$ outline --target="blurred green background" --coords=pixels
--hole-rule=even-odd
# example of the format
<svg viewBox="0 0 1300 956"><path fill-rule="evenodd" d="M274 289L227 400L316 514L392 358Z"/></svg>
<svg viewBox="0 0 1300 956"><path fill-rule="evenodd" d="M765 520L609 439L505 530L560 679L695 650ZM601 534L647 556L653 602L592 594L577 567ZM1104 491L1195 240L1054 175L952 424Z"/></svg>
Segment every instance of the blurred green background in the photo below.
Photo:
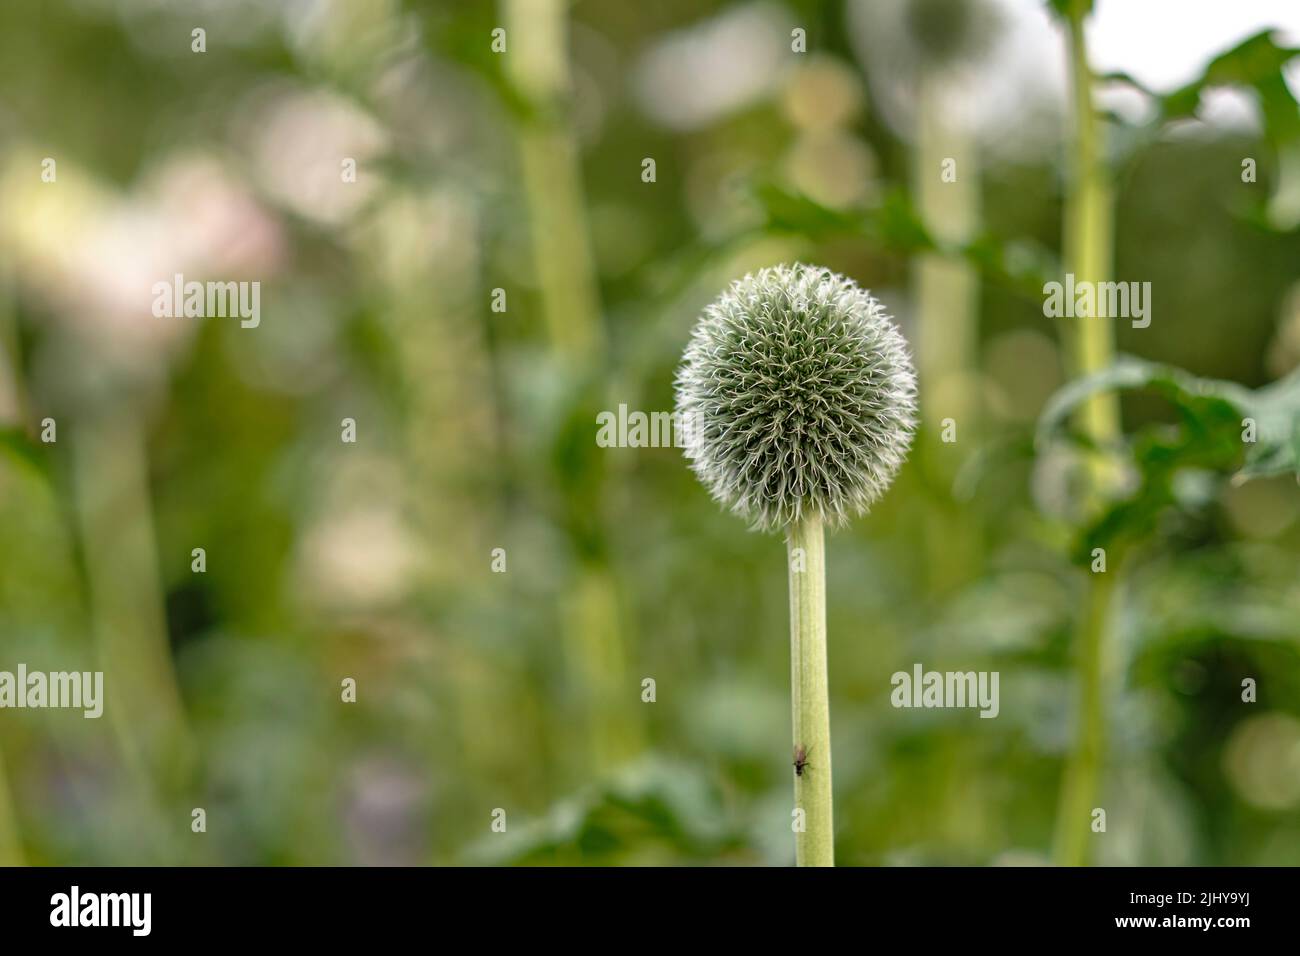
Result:
<svg viewBox="0 0 1300 956"><path fill-rule="evenodd" d="M1032 443L1043 403L1076 373L1063 324L1043 317L1042 276L1059 277L1069 130L1063 32L1044 4L1006 0L559 2L16 0L0 10L0 670L104 670L109 704L100 721L62 710L0 710L0 862L40 864L791 864L789 661L784 547L715 507L674 448L598 448L596 415L603 410L671 411L673 373L695 317L726 283L760 266L801 259L843 271L885 301L917 352L923 424L909 465L872 515L828 539L829 628L838 861L844 865L1048 863L1077 690L1070 663L1088 567L1073 560L1080 524L1067 453ZM1094 862L1113 864L1300 864L1300 488L1289 474L1236 485L1219 476L1160 512L1125 560L1111 644L1100 799L1109 827L1090 844ZM1115 324L1119 350L1257 388L1300 364L1300 252L1294 100L1268 57L1237 89L1193 93L1188 118L1133 83L1098 84L1114 172L1114 276L1153 284L1152 325ZM1000 671L1001 715L891 708L889 675L919 662L928 669ZM259 280L262 322L153 317L151 288L180 271L190 280ZM1179 422L1168 401L1138 393L1123 402L1125 433ZM1242 157L1257 159L1258 181L1242 182Z"/></svg>

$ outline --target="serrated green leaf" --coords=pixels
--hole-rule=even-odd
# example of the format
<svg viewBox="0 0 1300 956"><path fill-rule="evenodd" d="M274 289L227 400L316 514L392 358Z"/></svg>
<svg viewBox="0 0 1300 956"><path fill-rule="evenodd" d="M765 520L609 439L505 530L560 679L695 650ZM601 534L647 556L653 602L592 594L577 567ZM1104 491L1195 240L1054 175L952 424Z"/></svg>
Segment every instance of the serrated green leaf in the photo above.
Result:
<svg viewBox="0 0 1300 956"><path fill-rule="evenodd" d="M1300 53L1300 48L1281 45L1276 41L1272 32L1266 30L1249 37L1234 47L1213 59L1197 79L1161 99L1162 114L1165 121L1194 116L1204 89L1217 86L1244 86L1256 91L1264 115L1266 136L1275 144L1290 142L1300 138L1300 106L1285 81L1283 71L1288 62Z"/></svg>
<svg viewBox="0 0 1300 956"><path fill-rule="evenodd" d="M1061 273L1059 264L1049 251L1031 240L1007 239L985 234L964 243L942 243L932 236L907 193L897 189L887 192L880 202L870 209L855 213L831 209L804 195L771 181L755 185L754 195L766 213L768 230L795 234L818 242L847 235L865 238L885 250L902 256L931 252L962 258L983 275L1026 296L1039 297L1044 284Z"/></svg>
<svg viewBox="0 0 1300 956"><path fill-rule="evenodd" d="M1172 366L1121 355L1113 365L1096 374L1068 383L1048 401L1039 420L1035 442L1040 451L1064 434L1069 416L1092 395L1104 392L1140 389L1152 390L1168 399L1178 413L1178 423L1147 426L1129 438L1128 450L1138 477L1137 484L1109 503L1081 533L1074 558L1084 562L1094 547L1110 548L1152 532L1168 509L1184 505L1187 496L1180 479L1194 471L1207 475L1232 476L1238 481L1287 473L1300 475L1300 371L1256 391L1232 382L1201 378ZM1243 440L1246 420L1255 422L1255 442Z"/></svg>
<svg viewBox="0 0 1300 956"><path fill-rule="evenodd" d="M1300 471L1300 370L1256 391L1233 382L1200 378L1175 367L1122 355L1107 370L1069 383L1049 399L1039 419L1036 442L1041 446L1050 440L1071 413L1090 396L1104 392L1150 388L1168 398L1185 417L1185 424L1204 421L1209 414L1217 413L1221 437L1234 433L1239 444L1243 419L1252 419L1257 425L1257 442L1246 444L1240 475L1245 478ZM1222 413L1230 408L1232 421Z"/></svg>

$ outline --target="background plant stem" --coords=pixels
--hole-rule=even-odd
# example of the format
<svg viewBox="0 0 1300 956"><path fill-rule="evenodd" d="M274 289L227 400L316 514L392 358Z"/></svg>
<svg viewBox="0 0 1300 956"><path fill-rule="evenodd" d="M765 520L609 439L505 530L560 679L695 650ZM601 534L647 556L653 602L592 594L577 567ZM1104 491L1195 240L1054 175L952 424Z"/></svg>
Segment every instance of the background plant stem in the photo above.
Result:
<svg viewBox="0 0 1300 956"><path fill-rule="evenodd" d="M1107 571L1087 575L1085 616L1076 651L1077 703L1074 744L1064 774L1057 819L1055 853L1058 865L1078 866L1087 864L1092 810L1096 804L1105 748L1105 699L1103 662L1108 648L1117 561ZM1074 2L1067 16L1075 135L1069 189L1066 202L1064 247L1067 266L1074 274L1076 283L1108 281L1111 266L1113 218L1111 185L1103 154L1102 130L1096 116L1092 95L1093 76L1088 62L1084 26L1088 3ZM1087 496L1095 508L1116 478L1115 462L1107 452L1120 438L1120 415L1117 395L1103 392L1090 398L1081 408L1078 425L1097 450L1089 453ZM1073 362L1075 375L1087 376L1110 365L1114 357L1114 331L1110 318L1080 316L1073 319Z"/></svg>
<svg viewBox="0 0 1300 956"><path fill-rule="evenodd" d="M142 428L133 411L123 408L80 423L72 437L74 480L78 519L84 548L98 664L105 673L106 712L116 732L127 763L158 798L189 778L193 755L169 644L161 591L148 483L148 472Z"/></svg>
<svg viewBox="0 0 1300 956"><path fill-rule="evenodd" d="M567 44L566 3L561 0L505 0L504 11L512 54L508 61L509 75L518 93L533 113L516 125L532 239L534 265L542 295L543 311L551 343L557 357L581 366L599 359L605 344L588 232L577 144L565 114L570 86Z"/></svg>
<svg viewBox="0 0 1300 956"><path fill-rule="evenodd" d="M560 375L579 384L593 376L607 358L608 344L602 319L599 290L590 242L579 149L569 116L571 87L566 0L504 0L502 6L510 49L506 73L529 112L515 124L530 227L532 254L552 354ZM636 637L622 609L614 572L605 557L577 559L574 578L561 611L567 657L584 706L589 757L581 765L601 771L612 769L642 749L634 682L630 686L626 669ZM587 504L598 511L601 506L596 481ZM574 539L575 552L583 552L582 543Z"/></svg>
<svg viewBox="0 0 1300 956"><path fill-rule="evenodd" d="M1111 573L1098 573L1090 576L1084 622L1077 650L1078 706L1075 742L1064 777L1057 821L1056 846L1056 863L1065 866L1084 866L1088 861L1088 840L1091 835L1092 815L1105 748L1104 654L1111 623L1112 595L1116 580Z"/></svg>
<svg viewBox="0 0 1300 956"><path fill-rule="evenodd" d="M969 442L979 434L981 414L977 387L979 275L970 264L956 256L935 252L918 256L912 279L917 312L919 388L927 398L922 444L916 457L934 488L950 488L959 462L953 446L940 441L945 418L955 421L960 442ZM978 146L969 131L947 119L944 102L953 80L923 72L918 81L919 101L912 182L925 228L940 242L957 244L969 241L978 231L980 216ZM978 566L980 544L967 508L946 503L927 514L925 525L926 568L932 594L943 594L968 582ZM944 162L955 160L955 180L944 181Z"/></svg>
<svg viewBox="0 0 1300 956"><path fill-rule="evenodd" d="M794 776L795 806L805 811L805 830L796 833L796 863L800 866L834 866L831 752L826 641L824 537L820 518L808 517L792 526L787 537L791 618L792 713L794 748L803 747L808 761L803 773Z"/></svg>
<svg viewBox="0 0 1300 956"><path fill-rule="evenodd" d="M1076 285L1085 281L1095 283L1108 281L1111 268L1113 219L1111 184L1103 153L1103 133L1096 116L1092 94L1093 76L1087 59L1082 4L1073 4L1069 18L1071 83L1075 133L1065 212L1064 250L1067 267L1075 276ZM1110 365L1114 356L1114 332L1111 319L1088 316L1073 319L1072 358L1076 373L1086 376ZM1102 446L1113 444L1121 435L1118 396L1109 390L1092 396L1083 405L1079 424L1095 443ZM1113 462L1099 454L1091 458L1092 491L1101 492L1114 476Z"/></svg>

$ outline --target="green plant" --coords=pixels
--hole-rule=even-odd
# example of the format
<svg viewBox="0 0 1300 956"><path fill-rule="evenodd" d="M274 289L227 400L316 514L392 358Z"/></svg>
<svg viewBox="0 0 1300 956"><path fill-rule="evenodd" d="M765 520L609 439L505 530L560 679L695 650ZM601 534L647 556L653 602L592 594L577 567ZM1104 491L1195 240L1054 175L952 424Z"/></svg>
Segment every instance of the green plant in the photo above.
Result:
<svg viewBox="0 0 1300 956"><path fill-rule="evenodd" d="M795 829L798 865L833 865L832 789L825 614L824 525L836 526L863 512L884 493L906 456L915 426L916 380L905 342L878 301L850 281L825 269L796 265L765 269L736 282L706 310L694 331L677 378L677 407L692 468L715 499L762 531L785 531L789 561L795 807L805 814L804 827Z"/></svg>
<svg viewBox="0 0 1300 956"><path fill-rule="evenodd" d="M1065 265L1078 281L1105 282L1110 276L1113 240L1113 192L1104 154L1104 129L1093 104L1093 73L1088 61L1084 21L1091 8L1091 0L1071 0L1060 6L1067 25L1073 131L1071 143L1063 241ZM1074 745L1065 768L1059 805L1055 851L1059 864L1082 865L1087 861L1084 823L1095 800L1105 750L1104 687L1105 664L1113 621L1116 566L1109 574L1088 576L1084 612L1074 656L1079 688ZM1090 394L1076 411L1080 428L1092 444L1085 494L1093 506L1114 486L1115 471L1108 453L1121 431L1118 399L1110 393ZM1107 366L1114 356L1114 329L1111 321L1094 315L1075 320L1069 342L1074 369L1081 376L1088 376Z"/></svg>
<svg viewBox="0 0 1300 956"><path fill-rule="evenodd" d="M1107 446L1114 460L1130 476L1080 528L1072 550L1075 563L1086 566L1092 553L1109 554L1110 572L1090 575L1080 650L1080 722L1064 781L1058 828L1058 861L1069 866L1087 862L1086 825L1105 759L1107 681L1104 639L1110 622L1117 569L1129 552L1155 535L1171 514L1194 512L1219 497L1227 479L1239 484L1250 479L1300 473L1300 371L1256 391L1234 383L1199 378L1172 366L1121 356L1105 369L1066 385L1048 402L1039 421L1037 443L1041 449L1069 438L1090 454L1098 449L1085 421L1067 428L1069 417L1100 394L1116 400L1119 390L1147 390L1163 396L1177 413L1177 424L1155 423Z"/></svg>
<svg viewBox="0 0 1300 956"><path fill-rule="evenodd" d="M515 53L504 61L514 100L521 181L528 216L532 262L538 281L541 308L554 365L576 384L570 403L589 422L590 383L609 356L592 248L578 142L571 121L571 80L568 43L568 5L561 0L507 0L502 8ZM590 759L603 773L641 750L640 729L634 712L624 704L625 664L635 637L623 608L615 573L609 565L600 517L601 472L591 468L583 477L582 501L575 503L570 534L575 554L574 580L561 610L567 657L583 699ZM560 430L555 442L558 455L576 432Z"/></svg>
<svg viewBox="0 0 1300 956"><path fill-rule="evenodd" d="M1171 480L1176 469L1207 453L1196 441L1179 445L1185 457L1173 454L1161 439L1139 439L1134 446L1142 476L1139 494L1129 497L1120 486L1121 414L1114 388L1151 385L1174 397L1192 434L1219 438L1213 459L1195 462L1205 468L1223 467L1242 446L1209 426L1203 414L1209 411L1236 415L1228 401L1201 400L1184 386L1193 379L1178 370L1116 360L1113 321L1097 316L1079 316L1065 338L1080 385L1066 389L1044 412L1043 420L1057 426L1064 407L1074 415L1087 462L1085 554L1098 546L1110 554L1110 571L1087 575L1085 606L1074 656L1079 686L1075 738L1062 782L1055 843L1056 862L1065 865L1087 864L1087 819L1099 791L1106 750L1107 659L1110 655L1124 539L1150 527L1155 513L1175 500ZM1066 28L1070 69L1072 134L1069 151L1063 246L1064 265L1078 282L1100 283L1111 278L1114 238L1114 170L1107 159L1105 118L1096 108L1084 26L1093 0L1049 0ZM1300 143L1300 125L1295 118L1295 103L1281 72L1297 50L1278 45L1268 33L1260 33L1214 59L1200 79L1164 97L1143 90L1156 107L1154 120L1120 138L1134 144L1154 141L1168 123L1195 115L1203 89L1215 85L1250 86L1263 105L1267 139L1281 157ZM1274 196L1274 219L1291 215L1281 208L1293 201ZM1226 382L1219 391L1237 398L1247 392ZM1107 78L1143 88L1129 76L1115 73Z"/></svg>

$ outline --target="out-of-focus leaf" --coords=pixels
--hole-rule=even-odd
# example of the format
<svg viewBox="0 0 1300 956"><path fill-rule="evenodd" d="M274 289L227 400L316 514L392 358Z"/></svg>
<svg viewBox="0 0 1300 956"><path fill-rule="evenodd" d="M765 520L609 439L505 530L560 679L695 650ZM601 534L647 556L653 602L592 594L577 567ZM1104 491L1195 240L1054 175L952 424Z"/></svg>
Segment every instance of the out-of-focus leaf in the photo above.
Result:
<svg viewBox="0 0 1300 956"><path fill-rule="evenodd" d="M1080 561L1096 547L1106 547L1150 533L1166 510L1186 503L1187 474L1234 475L1236 481L1284 473L1300 473L1300 371L1261 389L1251 390L1236 383L1200 378L1172 366L1121 356L1110 368L1067 384L1049 400L1039 420L1036 443L1041 452L1060 436L1070 414L1092 395L1103 392L1146 388L1167 397L1179 414L1179 423L1148 426L1130 438L1129 449L1138 477L1135 487L1110 504L1083 533L1076 557ZM1254 442L1243 439L1252 420L1255 429Z"/></svg>
<svg viewBox="0 0 1300 956"><path fill-rule="evenodd" d="M1113 72L1097 77L1101 82L1124 83L1144 94L1155 108L1150 118L1139 126L1126 125L1120 117L1111 116L1120 135L1112 137L1113 154L1131 161L1158 138L1170 123L1195 118L1204 92L1215 87L1245 88L1253 93L1262 113L1264 138L1276 155L1278 166L1270 205L1243 208L1240 213L1246 220L1272 232L1294 229L1300 186L1296 181L1297 155L1300 151L1300 104L1286 82L1284 71L1290 61L1300 54L1300 48L1283 45L1272 31L1266 30L1253 35L1211 60L1199 77L1165 96L1154 92L1127 72Z"/></svg>
<svg viewBox="0 0 1300 956"><path fill-rule="evenodd" d="M659 862L671 859L716 859L719 854L744 848L744 837L726 823L718 797L706 779L689 767L650 759L628 767L610 782L599 784L555 805L544 817L484 840L469 849L468 857L477 862L524 865L541 863L628 864ZM663 852L661 860L654 857L656 847Z"/></svg>
<svg viewBox="0 0 1300 956"><path fill-rule="evenodd" d="M776 230L797 232L813 238L858 232L866 225L861 217L831 209L803 194L790 190L771 182L761 182L755 188L755 195L764 209L769 227Z"/></svg>
<svg viewBox="0 0 1300 956"><path fill-rule="evenodd" d="M1028 296L1039 298L1044 284L1060 273L1059 265L1049 251L1030 240L1002 238L985 233L963 243L941 242L931 235L906 192L898 189L888 191L876 206L861 212L847 212L826 207L809 197L772 182L762 182L755 187L755 197L765 212L769 231L797 234L817 242L849 235L862 238L887 251L902 256L931 252L963 258L986 277Z"/></svg>
<svg viewBox="0 0 1300 956"><path fill-rule="evenodd" d="M1253 89L1258 97L1265 121L1265 134L1275 145L1300 139L1300 105L1285 82L1283 69L1290 60L1300 54L1300 48L1280 45L1272 32L1266 30L1249 37L1211 61L1200 77L1161 99L1162 116L1166 121L1194 116L1203 90L1217 86L1243 86Z"/></svg>
<svg viewBox="0 0 1300 956"><path fill-rule="evenodd" d="M1122 83L1130 86L1153 99L1159 99L1160 95L1126 71L1111 71L1096 76L1097 81L1104 84Z"/></svg>
<svg viewBox="0 0 1300 956"><path fill-rule="evenodd" d="M1034 454L1033 443L1028 435L1022 432L993 437L971 452L959 467L952 481L952 493L955 500L968 502L974 499L980 488L996 470L1012 464L1030 461Z"/></svg>
<svg viewBox="0 0 1300 956"><path fill-rule="evenodd" d="M1220 452L1233 445L1242 447L1245 459L1237 473L1242 479L1300 471L1300 370L1263 388L1252 390L1233 382L1200 378L1175 367L1122 355L1107 370L1074 381L1061 388L1046 404L1038 424L1036 442L1041 449L1062 426L1069 415L1092 395L1104 392L1150 388L1168 398L1185 417L1186 423L1203 427L1215 422L1229 433L1226 445L1222 433L1213 436ZM1241 438L1245 418L1256 422L1257 442L1243 442ZM1173 452L1154 444L1145 450L1154 459L1171 456ZM1211 456L1204 464L1220 461L1223 456Z"/></svg>
<svg viewBox="0 0 1300 956"><path fill-rule="evenodd" d="M1069 16L1072 10L1077 10L1082 16L1091 12L1093 5L1092 0L1047 0L1047 4L1054 12L1063 17Z"/></svg>
<svg viewBox="0 0 1300 956"><path fill-rule="evenodd" d="M14 459L23 463L39 473L44 478L49 479L49 463L45 449L30 439L24 431L15 427L0 427L0 449Z"/></svg>
<svg viewBox="0 0 1300 956"><path fill-rule="evenodd" d="M1240 474L1243 479L1254 478L1300 471L1300 370L1256 391L1245 391L1243 397L1247 414L1257 422L1260 437Z"/></svg>
<svg viewBox="0 0 1300 956"><path fill-rule="evenodd" d="M1290 60L1300 54L1300 47L1289 47L1278 43L1272 31L1266 30L1253 35L1211 60L1200 76L1171 93L1162 95L1152 90L1128 72L1116 71L1097 76L1101 83L1125 83L1150 98L1158 108L1149 125L1154 133L1166 123L1195 117L1202 95L1207 89L1224 86L1246 87L1256 92L1263 114L1266 138L1275 146L1300 140L1300 105L1285 81L1284 70Z"/></svg>

